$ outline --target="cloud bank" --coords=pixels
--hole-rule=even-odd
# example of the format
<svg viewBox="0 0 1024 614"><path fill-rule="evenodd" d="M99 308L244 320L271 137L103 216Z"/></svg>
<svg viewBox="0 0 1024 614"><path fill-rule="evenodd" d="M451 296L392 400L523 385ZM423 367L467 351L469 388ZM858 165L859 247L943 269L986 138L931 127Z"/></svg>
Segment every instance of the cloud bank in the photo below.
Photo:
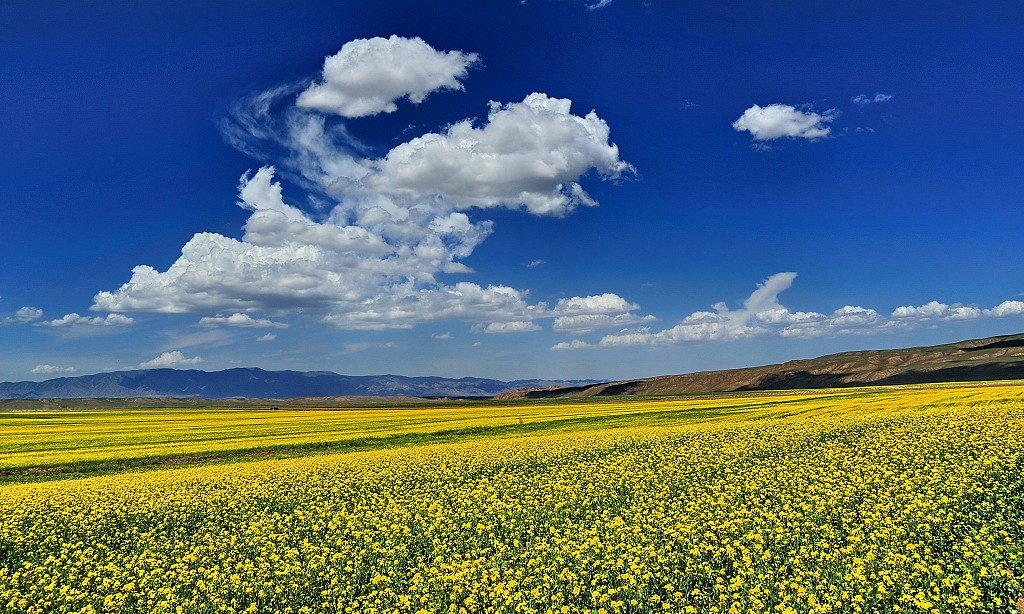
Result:
<svg viewBox="0 0 1024 614"><path fill-rule="evenodd" d="M1007 300L991 308L942 303L935 300L920 306L900 306L886 316L871 308L847 305L828 313L812 311L794 311L779 303L778 295L792 286L797 276L795 272L780 272L769 277L756 288L739 309L731 309L724 303L715 304L712 311L697 311L685 317L676 325L659 331L653 331L644 326L623 329L616 333L604 335L596 344L580 339L554 344L552 350L592 349L598 347L666 346L690 342L738 340L769 336L792 338L828 337L871 334L895 330L905 330L931 322L1024 316L1024 301Z"/></svg>
<svg viewBox="0 0 1024 614"><path fill-rule="evenodd" d="M427 322L458 319L481 325L486 332L530 332L539 318L558 318L560 330L583 330L636 323L635 306L618 297L620 313L601 306L569 312L530 301L527 291L499 284L449 280L448 276L474 273L463 261L495 230L493 222L479 217L492 208L514 209L538 216L564 217L578 207L598 205L582 186L584 175L611 181L633 171L610 138L610 127L593 111L581 116L571 113L571 101L533 92L518 103L490 103L486 121L463 120L405 141L376 159L349 136L344 121L396 110L395 101L405 98L417 103L436 90L462 90L461 80L478 59L475 54L436 51L421 40L396 37L353 41L325 60L322 78L294 97L295 86L276 86L237 105L222 127L227 142L255 157L275 156L280 166L268 165L240 177L237 204L250 213L240 240L211 232L197 233L183 246L180 257L164 272L145 264L134 267L131 278L117 290L97 292L91 309L116 314L132 312L200 314L202 326L275 327L272 319L254 316L304 312L342 329L401 329ZM309 211L287 197L277 175L282 173L302 187L323 207Z"/></svg>

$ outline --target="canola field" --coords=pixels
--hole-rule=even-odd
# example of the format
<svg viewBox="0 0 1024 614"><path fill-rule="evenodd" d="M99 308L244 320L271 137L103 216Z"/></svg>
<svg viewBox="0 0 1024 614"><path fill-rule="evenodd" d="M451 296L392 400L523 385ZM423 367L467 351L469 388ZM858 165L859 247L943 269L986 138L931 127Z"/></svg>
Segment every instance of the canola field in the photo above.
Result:
<svg viewBox="0 0 1024 614"><path fill-rule="evenodd" d="M801 612L1018 612L1024 605L1024 386L899 389L715 399L343 412L104 412L0 416L0 454L9 479L0 488L0 612L454 612ZM38 481L37 468L79 463L108 473L85 478ZM176 446L197 464L170 469L164 463L120 471L102 459L171 459ZM281 444L361 440L375 432L371 449L347 452ZM212 452L255 449L262 445L284 458L216 457ZM168 419L181 427L161 430L153 425Z"/></svg>

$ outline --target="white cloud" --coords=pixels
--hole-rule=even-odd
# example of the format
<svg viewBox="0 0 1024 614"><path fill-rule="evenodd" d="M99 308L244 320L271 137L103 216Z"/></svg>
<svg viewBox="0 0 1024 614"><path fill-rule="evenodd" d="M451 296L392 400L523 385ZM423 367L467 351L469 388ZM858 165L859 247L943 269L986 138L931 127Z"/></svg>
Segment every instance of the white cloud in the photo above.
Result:
<svg viewBox="0 0 1024 614"><path fill-rule="evenodd" d="M437 340L450 340L454 338L453 334L449 331L444 333L436 333L431 335L431 338Z"/></svg>
<svg viewBox="0 0 1024 614"><path fill-rule="evenodd" d="M325 59L322 71L323 82L311 85L299 95L296 104L299 108L308 109L354 118L397 111L396 100L406 97L414 103L420 103L432 92L445 89L462 90L460 80L466 77L469 68L477 62L478 54L455 51L444 52L436 50L419 38L408 39L394 35L389 38L356 39L345 44L338 53Z"/></svg>
<svg viewBox="0 0 1024 614"><path fill-rule="evenodd" d="M892 99L894 97L890 94L876 93L873 96L865 94L860 94L852 98L852 102L859 105L864 106L869 104L886 102Z"/></svg>
<svg viewBox="0 0 1024 614"><path fill-rule="evenodd" d="M453 124L443 134L429 133L395 147L382 159L372 163L373 172L361 182L375 193L416 200L441 199L457 209L502 207L513 208L525 207L532 214L564 216L579 205L592 206L597 204L576 181L591 168L604 178L617 178L633 168L621 160L617 146L609 141L610 128L593 110L583 118L570 113L571 100L552 98L542 93L532 93L521 102L504 105L492 102L486 125L478 129L470 119Z"/></svg>
<svg viewBox="0 0 1024 614"><path fill-rule="evenodd" d="M588 314L568 316L559 316L554 319L553 326L554 330L561 332L586 333L606 328L623 327L652 322L658 319L652 315L642 316L630 313L612 314Z"/></svg>
<svg viewBox="0 0 1024 614"><path fill-rule="evenodd" d="M764 141L787 137L813 140L826 137L830 134L830 129L826 124L833 120L833 115L801 111L790 105L774 104L763 107L755 104L749 108L731 125L736 131L748 131L755 141Z"/></svg>
<svg viewBox="0 0 1024 614"><path fill-rule="evenodd" d="M528 267L526 268L536 268L546 263L543 259L534 259L529 262L526 266Z"/></svg>
<svg viewBox="0 0 1024 614"><path fill-rule="evenodd" d="M268 319L256 319L244 313L235 313L229 316L222 316L204 317L200 319L199 324L201 326L211 327L220 325L236 327L261 328L289 328L288 323L275 322Z"/></svg>
<svg viewBox="0 0 1024 614"><path fill-rule="evenodd" d="M1024 301L1010 300L1006 300L990 310L991 315L998 317L1004 317L1024 315Z"/></svg>
<svg viewBox="0 0 1024 614"><path fill-rule="evenodd" d="M256 339L259 342L267 342L275 340L277 337L277 335L273 333L266 333L265 335L261 336Z"/></svg>
<svg viewBox="0 0 1024 614"><path fill-rule="evenodd" d="M934 300L920 306L903 306L896 308L890 316L895 319L908 319L921 320L930 319L953 320L963 320L976 319L986 315L985 311L976 307L964 306L958 304L948 305Z"/></svg>
<svg viewBox="0 0 1024 614"><path fill-rule="evenodd" d="M797 273L785 272L770 276L745 300L741 309L731 310L723 303L714 304L714 311L697 311L685 317L676 326L653 333L648 327L626 328L614 334L605 335L598 344L602 347L657 346L690 342L740 339L771 335L794 338L874 334L891 330L907 329L930 321L962 321L990 317L1024 316L1024 301L1008 300L990 309L933 301L917 307L905 306L896 308L888 318L873 309L860 306L844 306L828 314L812 311L792 311L778 302L779 294L792 286ZM592 344L582 342L560 343L551 349L588 349Z"/></svg>
<svg viewBox="0 0 1024 614"><path fill-rule="evenodd" d="M638 309L639 305L627 302L624 298L612 293L582 297L578 296L567 299L560 299L552 312L556 315L603 314L627 312Z"/></svg>
<svg viewBox="0 0 1024 614"><path fill-rule="evenodd" d="M490 334L499 333L510 333L533 332L541 330L540 326L530 321L513 321L509 322L493 322L488 324L482 331Z"/></svg>
<svg viewBox="0 0 1024 614"><path fill-rule="evenodd" d="M612 3L613 0L597 0L594 2L586 5L588 10L594 11L608 6Z"/></svg>
<svg viewBox="0 0 1024 614"><path fill-rule="evenodd" d="M138 365L142 368L168 368L172 367L198 364L204 362L204 359L198 356L189 358L184 356L179 350L164 352L158 356L148 361L143 362Z"/></svg>
<svg viewBox="0 0 1024 614"><path fill-rule="evenodd" d="M723 303L714 304L715 311L697 311L684 318L674 327L656 332L643 328L622 331L602 338L599 344L604 347L655 345L667 345L688 342L743 339L769 335L788 337L814 337L830 335L865 334L891 328L892 324L872 309L855 306L844 306L828 315L813 311L792 311L778 303L778 295L792 286L797 273L783 272L770 276L745 300L741 309L731 310Z"/></svg>
<svg viewBox="0 0 1024 614"><path fill-rule="evenodd" d="M32 322L41 318L44 310L32 307L26 306L20 308L12 315L0 319L0 325L24 324Z"/></svg>
<svg viewBox="0 0 1024 614"><path fill-rule="evenodd" d="M134 318L115 313L108 314L104 317L97 316L93 317L82 316L73 312L66 315L58 319L37 323L36 326L44 326L58 328L65 328L89 326L118 327L129 326L135 323Z"/></svg>
<svg viewBox="0 0 1024 614"><path fill-rule="evenodd" d="M586 333L605 328L620 328L653 321L658 319L651 315L641 316L631 312L639 309L639 305L629 302L616 294L604 293L605 294L582 297L578 296L559 300L552 310L552 314L555 318L553 324L554 331L577 333Z"/></svg>
<svg viewBox="0 0 1024 614"><path fill-rule="evenodd" d="M581 340L573 340L570 342L561 342L554 345L551 349L554 350L569 350L588 349L592 349L597 346Z"/></svg>
<svg viewBox="0 0 1024 614"><path fill-rule="evenodd" d="M229 324L221 314L301 310L322 315L322 321L341 328L364 329L408 328L421 323L457 319L480 323L526 322L548 316L545 304L529 304L526 291L495 284L452 283L439 277L473 272L463 262L494 229L491 221L470 218L491 207L519 208L538 215L565 215L578 205L597 205L578 182L589 170L609 180L633 169L620 159L606 123L593 112L583 117L570 114L570 101L533 93L520 103L492 104L487 123L477 128L471 119L456 123L441 134L427 134L400 145L378 160L358 156L363 151L338 124L327 124L321 114L293 107L283 108L290 88L281 87L253 97L235 109L222 127L226 140L253 156L284 148L283 172L327 206L313 214L287 200L274 166L266 166L240 179L238 205L250 212L241 240L213 233L197 233L183 246L181 255L165 272L140 264L120 289L96 293L92 310L114 312L195 313L204 325Z"/></svg>
<svg viewBox="0 0 1024 614"><path fill-rule="evenodd" d="M76 369L72 367L64 367L48 364L39 364L31 369L31 373L38 374L61 374L72 373L76 371Z"/></svg>

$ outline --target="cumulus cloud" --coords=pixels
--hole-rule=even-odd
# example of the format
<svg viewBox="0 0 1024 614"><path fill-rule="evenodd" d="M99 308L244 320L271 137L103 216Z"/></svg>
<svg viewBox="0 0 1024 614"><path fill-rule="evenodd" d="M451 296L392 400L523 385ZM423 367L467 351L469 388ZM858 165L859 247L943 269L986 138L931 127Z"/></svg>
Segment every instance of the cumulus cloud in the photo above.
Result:
<svg viewBox="0 0 1024 614"><path fill-rule="evenodd" d="M76 369L72 367L64 367L48 364L39 364L31 369L31 373L36 374L64 374L76 372Z"/></svg>
<svg viewBox="0 0 1024 614"><path fill-rule="evenodd" d="M956 303L950 305L933 300L923 305L917 306L902 306L895 309L892 313L892 318L897 320L912 321L937 320L971 320L989 317L1008 317L1024 315L1024 301L1008 300L988 309L971 306L967 306Z"/></svg>
<svg viewBox="0 0 1024 614"><path fill-rule="evenodd" d="M384 158L373 163L373 172L362 180L365 186L376 193L420 200L440 198L458 209L499 207L516 208L522 207L537 215L564 216L580 205L593 206L597 204L576 181L591 168L604 178L616 178L633 168L620 159L618 147L609 141L610 127L593 111L582 117L570 114L571 101L533 92L520 103L500 104L492 101L486 124L478 129L470 119L452 125L443 133L428 133L395 147Z"/></svg>
<svg viewBox="0 0 1024 614"><path fill-rule="evenodd" d="M732 125L735 130L749 132L755 141L764 141L782 138L801 138L811 140L827 137L830 133L830 128L826 125L835 118L831 113L820 114L808 111L801 111L792 106L783 104L773 104L763 107L755 104L748 108Z"/></svg>
<svg viewBox="0 0 1024 614"><path fill-rule="evenodd" d="M38 323L35 325L57 328L88 327L121 327L133 325L135 320L130 317L115 313L108 314L104 317L96 316L92 317L82 316L77 313L72 312L58 319Z"/></svg>
<svg viewBox="0 0 1024 614"><path fill-rule="evenodd" d="M387 110L404 95L415 102L438 88L462 88L458 78L477 58L471 54L435 51L418 39L391 38L352 42L325 63L323 81L294 98L295 86L281 86L251 97L235 107L221 125L227 142L259 159L276 158L280 168L268 165L240 177L237 205L249 212L241 239L208 232L195 234L182 248L180 257L164 272L144 264L134 268L130 279L118 289L96 293L91 309L109 312L193 313L202 316L202 325L254 325L236 314L302 312L317 314L323 322L347 329L409 328L421 323L453 319L506 328L552 315L543 303L530 303L526 291L497 284L460 283L443 276L473 273L463 261L495 230L492 221L480 218L492 207L519 209L535 215L565 216L576 207L597 205L580 183L585 174L612 180L632 171L610 139L609 126L593 111L581 117L571 112L571 101L533 92L518 103L492 103L486 121L463 120L440 132L420 135L375 159L349 135L342 120L324 113L349 117ZM318 203L312 212L287 198L278 173L300 186Z"/></svg>
<svg viewBox="0 0 1024 614"><path fill-rule="evenodd" d="M597 347L587 342L580 340L573 340L570 342L560 342L551 347L552 350L568 350L591 349Z"/></svg>
<svg viewBox="0 0 1024 614"><path fill-rule="evenodd" d="M261 319L253 318L247 314L241 313L235 313L228 316L222 316L204 317L200 319L199 324L201 326L210 327L223 325L225 326L255 328L289 328L288 323L275 322L268 319Z"/></svg>
<svg viewBox="0 0 1024 614"><path fill-rule="evenodd" d="M769 277L756 288L739 309L731 309L724 303L715 304L712 311L696 311L685 317L676 325L660 331L652 331L649 326L627 326L616 333L605 335L596 345L582 340L558 343L551 348L555 350L588 349L595 347L662 346L689 342L737 340L772 335L787 338L807 338L833 336L874 334L892 330L904 330L930 322L941 321L963 321L984 318L1015 317L1024 316L1024 301L1007 300L991 308L984 308L932 301L923 305L897 307L888 318L872 308L848 305L827 313L792 310L780 304L778 296L794 284L797 274L792 272L782 272ZM590 301L568 300L563 305L604 304L610 308L616 305L616 300L589 296Z"/></svg>
<svg viewBox="0 0 1024 614"><path fill-rule="evenodd" d="M1012 300L1007 300L992 308L989 312L996 317L1002 317L1019 316L1024 315L1024 301Z"/></svg>
<svg viewBox="0 0 1024 614"><path fill-rule="evenodd" d="M852 98L852 102L861 106L869 105L869 104L886 102L892 99L893 96L889 94L879 93L875 93L873 96L865 94L860 94Z"/></svg>
<svg viewBox="0 0 1024 614"><path fill-rule="evenodd" d="M322 82L311 85L298 96L297 107L353 118L397 111L396 101L405 97L414 103L420 103L432 92L440 90L463 90L460 80L465 78L469 68L479 60L477 54L454 51L445 52L436 50L418 37L410 39L394 35L388 38L357 39L344 44L339 52L325 59L322 71Z"/></svg>
<svg viewBox="0 0 1024 614"><path fill-rule="evenodd" d="M874 310L853 306L845 306L829 315L811 311L792 311L779 303L778 295L792 286L797 275L793 272L783 272L767 277L743 303L743 308L732 310L724 303L714 304L714 311L697 311L683 318L676 326L652 333L647 326L604 336L599 342L602 347L612 347L655 345L668 345L689 342L744 339L773 334L785 337L808 337L832 334L850 334L867 331L881 319Z"/></svg>
<svg viewBox="0 0 1024 614"><path fill-rule="evenodd" d="M533 332L541 330L540 326L531 321L513 321L509 322L493 322L488 324L483 328L483 332L490 334Z"/></svg>
<svg viewBox="0 0 1024 614"><path fill-rule="evenodd" d="M552 310L554 318L553 327L555 331L581 334L595 331L603 328L624 327L657 320L653 315L640 315L632 313L640 307L615 294L605 293L603 294L584 297L579 296L559 300Z"/></svg>
<svg viewBox="0 0 1024 614"><path fill-rule="evenodd" d="M277 335L273 333L267 333L255 339L259 342L267 342L275 340L277 337Z"/></svg>
<svg viewBox="0 0 1024 614"><path fill-rule="evenodd" d="M903 306L896 308L890 316L895 319L908 319L921 320L930 319L953 320L967 320L980 318L986 315L985 311L976 307L964 306L958 304L948 305L934 300L920 306Z"/></svg>
<svg viewBox="0 0 1024 614"><path fill-rule="evenodd" d="M194 365L204 362L204 359L198 356L192 357L186 357L179 351L167 351L152 359L138 364L142 368L167 368L181 366Z"/></svg>
<svg viewBox="0 0 1024 614"><path fill-rule="evenodd" d="M0 325L26 324L41 319L44 310L28 306L20 308L11 315L0 319Z"/></svg>

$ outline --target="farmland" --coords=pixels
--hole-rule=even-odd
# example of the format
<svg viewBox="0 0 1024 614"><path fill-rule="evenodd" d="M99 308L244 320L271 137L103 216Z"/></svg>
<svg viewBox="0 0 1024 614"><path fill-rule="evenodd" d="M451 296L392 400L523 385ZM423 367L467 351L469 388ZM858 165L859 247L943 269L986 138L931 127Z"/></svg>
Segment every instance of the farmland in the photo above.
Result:
<svg viewBox="0 0 1024 614"><path fill-rule="evenodd" d="M340 410L178 410L0 413L0 611L25 612L973 612L1016 612L1024 588L1024 386L992 385L949 388L883 389L693 399Z"/></svg>

